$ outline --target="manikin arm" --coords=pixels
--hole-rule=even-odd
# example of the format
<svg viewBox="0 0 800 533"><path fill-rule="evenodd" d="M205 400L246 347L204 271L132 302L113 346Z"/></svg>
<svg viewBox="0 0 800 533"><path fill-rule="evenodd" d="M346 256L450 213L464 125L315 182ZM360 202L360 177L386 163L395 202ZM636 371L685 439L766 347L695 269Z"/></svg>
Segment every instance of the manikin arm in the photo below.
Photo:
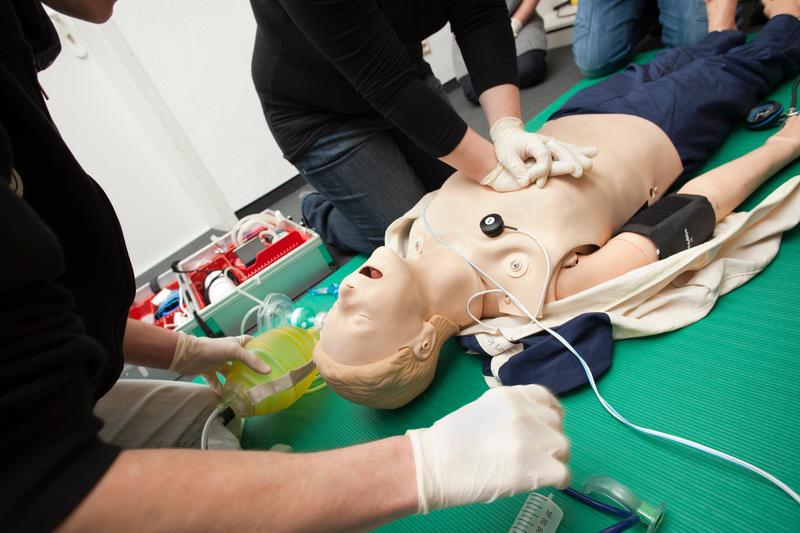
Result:
<svg viewBox="0 0 800 533"><path fill-rule="evenodd" d="M768 139L764 145L749 153L712 170L686 183L678 192L706 197L713 206L717 222L725 217L767 179L789 163L800 156L800 117L794 116L789 119L780 131ZM556 282L556 299L565 298L658 260L655 244L648 238L638 234L625 232L616 236L600 249L590 255L582 256L574 267L562 269Z"/></svg>

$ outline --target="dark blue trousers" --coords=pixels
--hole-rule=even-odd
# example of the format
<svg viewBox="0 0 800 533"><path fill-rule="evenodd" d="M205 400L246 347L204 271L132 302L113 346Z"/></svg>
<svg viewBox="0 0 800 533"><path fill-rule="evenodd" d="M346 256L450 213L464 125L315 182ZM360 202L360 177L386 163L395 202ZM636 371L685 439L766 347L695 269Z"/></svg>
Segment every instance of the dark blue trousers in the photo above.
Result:
<svg viewBox="0 0 800 533"><path fill-rule="evenodd" d="M579 92L567 101L550 119L579 114L612 113L638 116L657 124L674 144L682 160L685 176L694 171L716 150L732 128L780 82L800 72L800 19L787 15L780 15L773 18L751 42L745 44L745 35L738 31L712 32L695 46L664 51L646 65L629 65L624 71Z"/></svg>

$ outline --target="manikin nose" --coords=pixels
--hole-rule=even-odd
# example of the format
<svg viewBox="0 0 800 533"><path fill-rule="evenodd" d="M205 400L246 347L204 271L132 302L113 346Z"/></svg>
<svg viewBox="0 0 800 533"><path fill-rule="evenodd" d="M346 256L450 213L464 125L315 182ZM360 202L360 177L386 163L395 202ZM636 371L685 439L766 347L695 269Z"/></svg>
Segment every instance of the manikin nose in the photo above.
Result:
<svg viewBox="0 0 800 533"><path fill-rule="evenodd" d="M346 282L345 280L340 287L340 296L343 292L346 296L347 295L352 291L353 291L355 287L354 286L351 282Z"/></svg>

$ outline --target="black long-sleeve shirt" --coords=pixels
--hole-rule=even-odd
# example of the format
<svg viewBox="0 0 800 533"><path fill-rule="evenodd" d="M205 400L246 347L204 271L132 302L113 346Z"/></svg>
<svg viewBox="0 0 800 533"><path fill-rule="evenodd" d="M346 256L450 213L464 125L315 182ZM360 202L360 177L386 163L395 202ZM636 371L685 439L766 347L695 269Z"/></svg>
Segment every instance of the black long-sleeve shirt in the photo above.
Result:
<svg viewBox="0 0 800 533"><path fill-rule="evenodd" d="M449 21L461 49L477 94L489 88L506 83L517 84L516 56L507 9L504 0L250 0L258 26L253 57L252 75L269 125L286 158L294 162L317 139L341 126L342 121L368 117L382 116L433 156L440 157L452 151L464 136L467 126L454 110L421 81L432 72L422 56L421 41L440 29Z"/></svg>
<svg viewBox="0 0 800 533"><path fill-rule="evenodd" d="M52 61L58 48L56 35L38 0L0 0L0 244L0 403L0 520L7 531L51 531L80 503L116 458L119 449L102 442L97 435L102 423L93 414L94 402L113 386L122 368L122 342L128 308L133 298L134 280L123 238L115 213L101 189L81 168L52 124L37 83L35 66L42 67Z"/></svg>

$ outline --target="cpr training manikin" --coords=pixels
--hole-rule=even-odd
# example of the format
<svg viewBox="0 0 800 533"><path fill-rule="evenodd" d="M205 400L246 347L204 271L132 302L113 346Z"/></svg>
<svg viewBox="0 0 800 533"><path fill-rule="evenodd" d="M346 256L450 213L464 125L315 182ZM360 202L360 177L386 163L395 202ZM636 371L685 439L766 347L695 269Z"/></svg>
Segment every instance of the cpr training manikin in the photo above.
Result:
<svg viewBox="0 0 800 533"><path fill-rule="evenodd" d="M327 317L314 357L321 374L333 389L351 401L383 408L400 407L421 393L431 383L442 342L460 330L476 325L465 304L472 295L494 288L462 258L432 236L420 216L423 210L431 227L442 239L485 269L532 310L547 318L548 304L570 294L558 292L566 273L587 265L579 277L599 282L656 260L655 246L636 233L611 236L644 203L654 202L682 170L671 145L656 128L639 123L634 139L640 143L642 167L652 171L646 181L636 172L612 172L609 167L617 152L631 147L617 136L589 139L593 124L617 124L623 128L631 127L633 117L585 116L551 122L543 131L552 132L557 122L584 122L579 134L568 141L598 144L600 150L592 169L579 179L551 179L544 189L533 187L510 193L497 193L455 173L438 192L429 194L405 217L398 220L387 232L387 246L376 250L363 267L343 280L338 300ZM768 175L760 175L754 181L745 167L743 182L714 198L717 173L688 182L682 190L706 194L715 209L716 219L722 219ZM473 300L469 310L475 318L518 317L522 314L503 294L488 293ZM500 213L507 224L526 230L539 238L550 256L551 276L544 278L547 268L541 250L530 237L510 230L495 239L483 234L478 224L487 213ZM796 179L787 183L776 203L793 205L789 227L797 223L800 195L795 193ZM791 124L795 139L800 133L800 120L796 117ZM628 238L645 241L646 246L628 244ZM546 289L545 306L539 307L540 294ZM604 255L596 262L587 261L595 254ZM747 166L747 161L734 161L730 165ZM672 176L666 176L659 169L668 169ZM566 129L558 134L567 139Z"/></svg>
<svg viewBox="0 0 800 533"><path fill-rule="evenodd" d="M327 317L313 358L325 381L342 397L378 408L397 408L421 394L432 381L443 341L459 332L494 334L510 342L537 330L515 299L545 324L556 325L586 311L619 312L620 337L667 331L703 317L718 296L738 286L761 270L776 254L782 232L796 225L800 216L799 177L787 181L750 213L731 212L768 178L800 155L800 117L794 116L761 147L683 184L676 194L665 195L688 168L708 158L735 124L736 113L691 125L697 135L688 144L682 114L695 112L689 100L656 111L631 109L609 114L602 106L609 100L597 97L597 112L589 112L593 103L579 92L572 98L582 104L575 113L564 113L571 101L539 130L540 134L579 146L598 147L592 168L579 177L551 177L543 188L529 187L511 192L498 192L455 172L439 191L431 192L387 230L385 246L375 251L362 267L342 281L338 300ZM748 69L776 69L760 91L744 98L732 79L727 93L702 95L711 101L739 98L741 108L754 104L784 77L793 76L800 67L800 46L783 42L775 62L748 64ZM664 305L643 305L691 276L700 276L708 286L702 297L669 293ZM487 230L486 221L498 218L505 224L495 232ZM763 41L785 39L781 33L759 35ZM648 67L633 66L618 76L633 75ZM613 77L597 86L620 87ZM752 44L731 49L745 56ZM670 312L683 316L663 319Z"/></svg>

